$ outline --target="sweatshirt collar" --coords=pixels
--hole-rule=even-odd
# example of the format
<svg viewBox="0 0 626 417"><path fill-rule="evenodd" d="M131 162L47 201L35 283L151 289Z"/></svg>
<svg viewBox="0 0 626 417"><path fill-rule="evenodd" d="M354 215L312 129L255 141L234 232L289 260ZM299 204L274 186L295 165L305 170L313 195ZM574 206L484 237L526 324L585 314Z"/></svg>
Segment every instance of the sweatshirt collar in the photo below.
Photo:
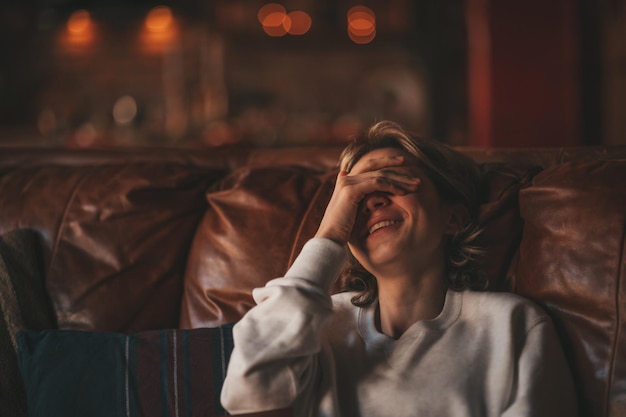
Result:
<svg viewBox="0 0 626 417"><path fill-rule="evenodd" d="M463 296L463 292L458 292L447 290L443 308L440 314L432 320L425 320L416 322L397 340L394 339L378 331L375 325L375 315L378 308L378 300L364 308L360 309L358 319L358 325L359 331L364 341L372 348L381 348L385 349L393 346L406 340L411 340L420 337L424 332L441 331L446 329L452 325L458 318L461 311Z"/></svg>

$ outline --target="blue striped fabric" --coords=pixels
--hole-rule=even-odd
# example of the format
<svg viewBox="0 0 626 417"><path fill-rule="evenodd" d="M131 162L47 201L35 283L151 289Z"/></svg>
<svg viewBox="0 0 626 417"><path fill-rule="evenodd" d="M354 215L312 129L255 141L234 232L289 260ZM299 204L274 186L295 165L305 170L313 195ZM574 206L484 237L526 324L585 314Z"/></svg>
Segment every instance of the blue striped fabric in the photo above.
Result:
<svg viewBox="0 0 626 417"><path fill-rule="evenodd" d="M78 416L135 417L181 417L220 416L226 414L219 401L220 393L233 344L231 324L222 327L187 330L167 330L140 332L132 335L64 330L22 331L17 334L19 365L26 389L30 417Z"/></svg>

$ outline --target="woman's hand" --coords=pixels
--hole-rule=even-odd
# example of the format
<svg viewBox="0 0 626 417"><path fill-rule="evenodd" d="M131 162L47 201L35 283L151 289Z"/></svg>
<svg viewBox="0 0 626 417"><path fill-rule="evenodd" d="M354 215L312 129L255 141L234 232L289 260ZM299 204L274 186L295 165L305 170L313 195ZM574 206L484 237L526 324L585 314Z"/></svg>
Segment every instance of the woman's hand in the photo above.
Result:
<svg viewBox="0 0 626 417"><path fill-rule="evenodd" d="M350 174L344 171L339 172L334 190L317 232L315 236L330 239L342 245L346 245L351 235L354 226L360 203L366 195L376 192L380 192L392 195L404 195L411 192L415 192L420 182L419 178L404 175L392 168L404 165L406 158L401 156L392 156L366 159L365 155L358 165L358 170L354 169Z"/></svg>

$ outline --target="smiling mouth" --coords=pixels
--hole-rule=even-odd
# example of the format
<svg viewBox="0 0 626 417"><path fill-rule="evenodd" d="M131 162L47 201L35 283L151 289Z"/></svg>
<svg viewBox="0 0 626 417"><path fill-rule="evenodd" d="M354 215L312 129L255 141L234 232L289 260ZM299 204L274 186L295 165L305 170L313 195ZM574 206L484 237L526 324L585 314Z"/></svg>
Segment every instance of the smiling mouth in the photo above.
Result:
<svg viewBox="0 0 626 417"><path fill-rule="evenodd" d="M382 228L397 224L401 222L397 220L385 220L377 223L373 225L369 228L368 232L370 235L376 231Z"/></svg>

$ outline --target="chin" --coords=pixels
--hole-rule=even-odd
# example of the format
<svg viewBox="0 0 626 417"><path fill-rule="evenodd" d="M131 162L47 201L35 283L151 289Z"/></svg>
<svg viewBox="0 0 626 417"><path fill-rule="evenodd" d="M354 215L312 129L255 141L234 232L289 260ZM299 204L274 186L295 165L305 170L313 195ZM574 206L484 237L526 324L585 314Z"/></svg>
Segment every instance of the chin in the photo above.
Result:
<svg viewBox="0 0 626 417"><path fill-rule="evenodd" d="M397 259L397 255L398 251L396 250L378 248L374 251L371 251L367 256L363 256L355 257L363 267L369 271L373 271L379 268L376 267L386 265L392 263Z"/></svg>

